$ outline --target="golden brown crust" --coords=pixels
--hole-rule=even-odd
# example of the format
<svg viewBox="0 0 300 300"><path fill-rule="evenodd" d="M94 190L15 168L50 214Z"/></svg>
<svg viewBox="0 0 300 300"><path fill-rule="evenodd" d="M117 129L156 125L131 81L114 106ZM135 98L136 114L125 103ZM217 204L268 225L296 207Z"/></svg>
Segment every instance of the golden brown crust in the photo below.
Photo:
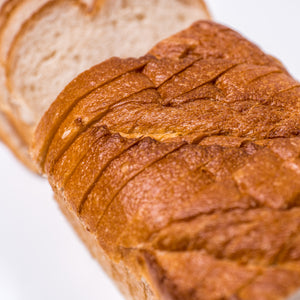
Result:
<svg viewBox="0 0 300 300"><path fill-rule="evenodd" d="M128 69L127 60L111 59L82 74L65 89L45 115L37 130L34 151L35 157L48 176L54 189L85 228L97 241L97 246L116 264L124 265L140 287L144 280L157 299L204 300L230 299L247 300L253 299L268 300L284 299L300 287L300 212L299 208L300 182L300 92L299 83L293 79L279 62L232 30L212 22L202 21L160 43L149 52L150 56L131 60ZM91 88L90 81L98 82L96 89ZM131 283L124 278L123 286L129 287ZM115 72L124 65L123 72ZM54 125L46 125L55 118Z"/></svg>

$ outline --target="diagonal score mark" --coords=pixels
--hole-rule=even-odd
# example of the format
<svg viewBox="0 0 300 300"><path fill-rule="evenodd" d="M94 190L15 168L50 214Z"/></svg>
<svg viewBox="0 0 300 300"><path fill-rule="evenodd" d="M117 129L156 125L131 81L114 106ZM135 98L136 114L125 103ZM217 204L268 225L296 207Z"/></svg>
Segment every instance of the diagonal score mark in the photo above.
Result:
<svg viewBox="0 0 300 300"><path fill-rule="evenodd" d="M250 84L256 81L258 81L258 80L268 76L272 74L277 74L275 73L282 74L283 72L284 71L277 69L279 70L275 70L265 73L266 74L262 74L248 81L246 84Z"/></svg>
<svg viewBox="0 0 300 300"><path fill-rule="evenodd" d="M294 89L296 88L300 88L300 84L295 84L295 85L285 89L279 91L273 94L270 98L273 97L271 98L275 97L280 94Z"/></svg>
<svg viewBox="0 0 300 300"><path fill-rule="evenodd" d="M80 156L78 161L72 166L72 170L68 169L68 173L66 177L64 177L64 179L60 186L60 188L64 188L66 184L72 176L76 170L77 168L82 162L93 148L104 136L109 134L108 131L107 133L103 133L102 135L98 137L91 143L89 143L85 149L85 152ZM55 167L54 168L55 170Z"/></svg>
<svg viewBox="0 0 300 300"><path fill-rule="evenodd" d="M121 99L120 99L116 102L110 105L104 110L96 117L89 122L85 124L85 126L80 128L74 137L67 142L69 143L65 143L56 157L51 163L48 173L53 171L54 166L61 157L78 137L81 134L85 132L94 125L100 121L104 117L113 109L114 105L119 103L123 101L144 91L153 88L145 87L147 88L143 88L139 91L135 92L135 93Z"/></svg>
<svg viewBox="0 0 300 300"><path fill-rule="evenodd" d="M90 231L94 231L100 216L101 216L111 199L121 186L125 184L138 172L142 170L152 163L159 159L176 148L183 143L175 142L161 143L147 136L141 139L140 143L125 153L113 162L112 163L103 174L91 192L82 208L80 216L81 220L87 225Z"/></svg>
<svg viewBox="0 0 300 300"><path fill-rule="evenodd" d="M96 228L98 228L102 220L106 213L109 209L111 205L112 205L114 201L121 192L129 183L130 182L140 174L146 170L148 168L154 165L169 155L177 151L188 143L184 142L182 142L181 144L167 153L166 153L158 159L150 163L145 166L131 177L128 181L119 188L112 197L106 208L103 213L100 217L99 221L97 223Z"/></svg>
<svg viewBox="0 0 300 300"><path fill-rule="evenodd" d="M184 95L189 93L200 87L205 85L211 82L214 82L218 80L221 76L225 74L232 69L233 69L240 65L242 63L235 63L237 64L233 64L232 66L213 77L208 80L206 80L199 85L189 90L177 95L174 97L168 98L164 101L163 105L167 105L173 100L179 97L184 96ZM190 102L189 100L187 103Z"/></svg>
<svg viewBox="0 0 300 300"><path fill-rule="evenodd" d="M129 149L135 145L141 140L139 139L135 139L137 140L133 140L126 146L120 151L119 151L112 157L107 160L103 166L101 166L100 170L97 172L99 172L94 179L92 183L93 184L90 184L88 188L84 193L81 198L78 206L77 211L79 214L82 209L83 204L86 200L89 194L92 190L103 173L110 164L110 163L121 155Z"/></svg>
<svg viewBox="0 0 300 300"><path fill-rule="evenodd" d="M157 84L151 79L147 73L148 70L142 72L155 84L156 89L157 89L170 80L171 80L177 75L178 75L183 72L190 67L191 67L196 63L204 59L199 56L199 58L193 60L192 58L191 61L184 66L185 67L180 68L171 74L158 84ZM150 66L150 63L145 66L144 70L147 69L148 66ZM157 60L160 61L160 59ZM185 59L188 57L184 58ZM174 59L173 62L175 61Z"/></svg>

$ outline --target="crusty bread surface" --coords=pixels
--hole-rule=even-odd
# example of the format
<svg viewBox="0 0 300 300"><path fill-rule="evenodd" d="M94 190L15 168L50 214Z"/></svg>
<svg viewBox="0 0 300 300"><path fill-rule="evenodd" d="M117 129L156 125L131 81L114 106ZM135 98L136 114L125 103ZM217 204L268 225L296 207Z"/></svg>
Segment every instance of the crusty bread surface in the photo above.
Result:
<svg viewBox="0 0 300 300"><path fill-rule="evenodd" d="M12 121L22 130L22 136L17 138L27 141L27 148L31 140L33 132L42 115L66 84L81 72L97 63L114 55L124 57L142 55L158 41L183 28L196 19L210 18L203 0L93 0L8 0L2 3L0 11L0 108L5 114L9 114ZM21 156L29 156L26 147L20 148Z"/></svg>
<svg viewBox="0 0 300 300"><path fill-rule="evenodd" d="M300 137L300 85L288 73L280 62L264 53L256 46L231 29L209 21L201 21L159 43L143 57L125 59L111 58L81 74L66 87L44 115L36 130L32 152L40 170L47 175L59 202L93 253L115 281L127 299L152 300L285 300L300 288Z"/></svg>

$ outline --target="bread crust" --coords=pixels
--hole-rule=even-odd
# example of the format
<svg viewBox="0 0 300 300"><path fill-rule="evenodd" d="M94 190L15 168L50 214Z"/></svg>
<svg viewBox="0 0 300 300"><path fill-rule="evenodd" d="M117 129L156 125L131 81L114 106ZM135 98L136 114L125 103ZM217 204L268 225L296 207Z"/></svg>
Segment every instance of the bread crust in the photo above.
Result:
<svg viewBox="0 0 300 300"><path fill-rule="evenodd" d="M44 116L36 132L33 152L40 167L48 176L56 194L88 233L94 237L94 247L107 256L110 263L125 269L129 277L115 276L128 300L137 296L132 290L133 285L137 290L138 299L148 299L149 293L153 299L183 300L252 299L269 300L286 299L300 287L300 211L299 207L300 181L300 92L299 83L290 76L281 63L265 53L233 30L209 21L199 21L187 29L159 43L144 57L129 62L136 68L128 68L127 60L109 60L80 75L64 90ZM91 89L90 82L96 82L101 78L96 90ZM115 74L116 67L126 65L123 72ZM143 283L147 291L142 296L139 292ZM76 133L69 139L70 132Z"/></svg>

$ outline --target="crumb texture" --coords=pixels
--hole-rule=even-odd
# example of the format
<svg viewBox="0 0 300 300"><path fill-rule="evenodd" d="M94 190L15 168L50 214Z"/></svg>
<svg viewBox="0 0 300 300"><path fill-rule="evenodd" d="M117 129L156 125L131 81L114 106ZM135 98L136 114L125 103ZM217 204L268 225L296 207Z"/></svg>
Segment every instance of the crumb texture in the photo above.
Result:
<svg viewBox="0 0 300 300"><path fill-rule="evenodd" d="M41 170L46 173L54 190L90 233L96 238L97 245L113 262L124 264L131 275L154 295L153 299L176 300L285 300L300 287L300 85L289 74L279 61L265 54L256 46L231 29L209 21L198 21L189 28L162 41L149 51L147 55L138 59L110 59L83 73L67 86L43 117L36 131L33 152Z"/></svg>

